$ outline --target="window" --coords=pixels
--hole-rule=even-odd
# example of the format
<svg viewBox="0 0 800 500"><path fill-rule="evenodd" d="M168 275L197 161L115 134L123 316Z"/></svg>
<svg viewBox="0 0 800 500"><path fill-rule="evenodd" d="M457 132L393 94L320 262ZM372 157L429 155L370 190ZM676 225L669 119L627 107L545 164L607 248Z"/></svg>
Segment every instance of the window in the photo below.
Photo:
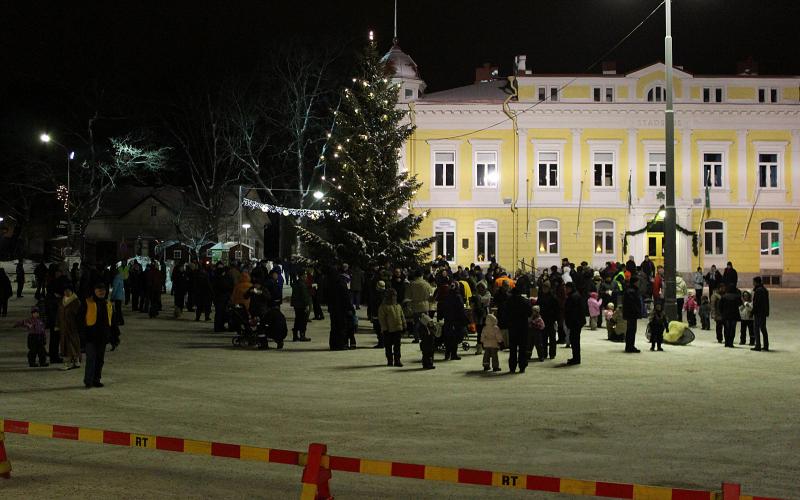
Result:
<svg viewBox="0 0 800 500"><path fill-rule="evenodd" d="M455 152L436 152L434 158L435 162L434 166L435 172L434 186L439 187L455 187Z"/></svg>
<svg viewBox="0 0 800 500"><path fill-rule="evenodd" d="M555 220L540 220L538 224L538 253L541 255L555 255L559 254L559 223Z"/></svg>
<svg viewBox="0 0 800 500"><path fill-rule="evenodd" d="M454 220L438 220L434 222L435 250L435 254L444 256L447 261L451 262L455 262L455 233L456 225Z"/></svg>
<svg viewBox="0 0 800 500"><path fill-rule="evenodd" d="M152 205L150 208L150 216L152 217L156 217L157 215L157 211L158 207L156 205Z"/></svg>
<svg viewBox="0 0 800 500"><path fill-rule="evenodd" d="M233 257L237 260L241 260L243 255L242 250L236 250L234 253L235 257Z"/></svg>
<svg viewBox="0 0 800 500"><path fill-rule="evenodd" d="M704 251L705 255L714 256L724 256L724 224L720 221L706 221L704 227Z"/></svg>
<svg viewBox="0 0 800 500"><path fill-rule="evenodd" d="M551 87L550 90L550 99L552 102L556 102L560 99L558 99L558 94L559 90L558 87Z"/></svg>
<svg viewBox="0 0 800 500"><path fill-rule="evenodd" d="M614 222L609 220L599 220L595 222L594 237L594 253L598 255L615 255L614 244Z"/></svg>
<svg viewBox="0 0 800 500"><path fill-rule="evenodd" d="M758 103L774 103L778 102L778 88L758 88Z"/></svg>
<svg viewBox="0 0 800 500"><path fill-rule="evenodd" d="M711 102L715 103L719 103L723 102L723 91L721 87L703 87L703 102L707 103Z"/></svg>
<svg viewBox="0 0 800 500"><path fill-rule="evenodd" d="M775 189L779 187L779 181L778 177L779 173L779 168L778 153L758 153L758 169L759 187L766 189Z"/></svg>
<svg viewBox="0 0 800 500"><path fill-rule="evenodd" d="M408 99L412 98L414 97L414 93L413 89L407 88L405 90L405 98Z"/></svg>
<svg viewBox="0 0 800 500"><path fill-rule="evenodd" d="M614 187L614 154L611 152L595 152L593 156L593 183L594 187Z"/></svg>
<svg viewBox="0 0 800 500"><path fill-rule="evenodd" d="M492 257L496 257L497 253L497 222L493 220L479 220L475 222L476 234L475 238L476 244L476 261L481 262L489 261Z"/></svg>
<svg viewBox="0 0 800 500"><path fill-rule="evenodd" d="M723 157L722 153L703 153L703 187L719 188L723 187Z"/></svg>
<svg viewBox="0 0 800 500"><path fill-rule="evenodd" d="M662 86L655 86L648 91L647 96L647 102L664 102L666 99L666 89Z"/></svg>
<svg viewBox="0 0 800 500"><path fill-rule="evenodd" d="M666 166L665 153L661 152L652 152L648 154L648 186L653 187L662 187L666 185Z"/></svg>
<svg viewBox="0 0 800 500"><path fill-rule="evenodd" d="M499 174L498 175L497 162L497 152L477 152L475 156L476 157L475 176L475 182L477 187L497 187Z"/></svg>
<svg viewBox="0 0 800 500"><path fill-rule="evenodd" d="M761 225L760 237L761 243L760 249L761 255L781 255L780 226L778 222L772 221L763 221Z"/></svg>
<svg viewBox="0 0 800 500"><path fill-rule="evenodd" d="M212 257L212 251L210 248L206 250L206 257Z"/></svg>
<svg viewBox="0 0 800 500"><path fill-rule="evenodd" d="M593 87L593 98L594 102L602 102L600 101L609 102L613 102L614 98L614 91L613 87Z"/></svg>
<svg viewBox="0 0 800 500"><path fill-rule="evenodd" d="M538 187L558 187L559 183L559 153L552 151L543 151L538 153Z"/></svg>
<svg viewBox="0 0 800 500"><path fill-rule="evenodd" d="M538 87L538 99L540 102L545 100L546 98L546 87Z"/></svg>
<svg viewBox="0 0 800 500"><path fill-rule="evenodd" d="M182 251L180 250L174 250L173 253L173 259L176 260L180 260L182 257Z"/></svg>

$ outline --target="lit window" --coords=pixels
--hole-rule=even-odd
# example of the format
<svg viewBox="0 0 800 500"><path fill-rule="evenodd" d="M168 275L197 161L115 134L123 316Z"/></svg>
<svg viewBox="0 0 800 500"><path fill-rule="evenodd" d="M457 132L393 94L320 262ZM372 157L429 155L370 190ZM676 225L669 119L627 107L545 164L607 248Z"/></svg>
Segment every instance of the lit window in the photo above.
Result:
<svg viewBox="0 0 800 500"><path fill-rule="evenodd" d="M493 220L479 220L475 222L476 232L476 261L481 262L489 261L497 255L497 222Z"/></svg>
<svg viewBox="0 0 800 500"><path fill-rule="evenodd" d="M610 152L595 152L593 159L593 187L614 187L614 154Z"/></svg>
<svg viewBox="0 0 800 500"><path fill-rule="evenodd" d="M555 220L549 220L545 219L538 222L538 254L543 255L559 255L559 222Z"/></svg>
<svg viewBox="0 0 800 500"><path fill-rule="evenodd" d="M706 221L704 225L704 251L705 255L714 256L724 256L724 224L720 221Z"/></svg>
<svg viewBox="0 0 800 500"><path fill-rule="evenodd" d="M558 187L559 183L559 153L557 152L543 151L538 153L538 187Z"/></svg>
<svg viewBox="0 0 800 500"><path fill-rule="evenodd" d="M774 221L766 221L761 223L760 239L761 241L760 249L761 255L772 255L776 256L781 254L780 227L779 223Z"/></svg>
<svg viewBox="0 0 800 500"><path fill-rule="evenodd" d="M499 174L497 166L497 152L476 152L475 178L476 186L479 187L496 187L498 183Z"/></svg>
<svg viewBox="0 0 800 500"><path fill-rule="evenodd" d="M434 186L439 187L455 187L455 152L435 152L434 177Z"/></svg>
<svg viewBox="0 0 800 500"><path fill-rule="evenodd" d="M666 185L666 166L665 153L661 152L651 152L648 156L648 186L653 187L662 187Z"/></svg>
<svg viewBox="0 0 800 500"><path fill-rule="evenodd" d="M776 153L758 153L758 171L759 187L765 189L775 189L779 187L779 155Z"/></svg>
<svg viewBox="0 0 800 500"><path fill-rule="evenodd" d="M243 255L242 251L240 250L236 250L234 253L236 261L237 260L241 260Z"/></svg>
<svg viewBox="0 0 800 500"><path fill-rule="evenodd" d="M434 222L434 234L435 238L434 245L435 254L444 256L445 260L451 262L455 262L455 232L456 226L455 221L449 220L438 220Z"/></svg>
<svg viewBox="0 0 800 500"><path fill-rule="evenodd" d="M704 187L719 188L723 186L723 155L720 153L703 153L703 183Z"/></svg>
<svg viewBox="0 0 800 500"><path fill-rule="evenodd" d="M599 220L595 222L594 237L594 253L598 255L615 255L614 242L614 222L607 220Z"/></svg>

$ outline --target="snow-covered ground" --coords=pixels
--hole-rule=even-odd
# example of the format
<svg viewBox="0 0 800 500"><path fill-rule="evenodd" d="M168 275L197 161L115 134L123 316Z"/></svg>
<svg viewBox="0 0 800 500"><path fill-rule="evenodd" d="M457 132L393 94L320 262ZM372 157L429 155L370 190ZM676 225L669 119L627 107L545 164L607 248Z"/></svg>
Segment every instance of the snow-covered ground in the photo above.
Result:
<svg viewBox="0 0 800 500"><path fill-rule="evenodd" d="M366 331L358 336L359 350L333 353L327 350L327 321L311 323L309 344L288 344L284 351L255 351L232 348L229 336L211 333L211 323L194 323L194 318L150 320L138 313L127 313L120 350L106 355L105 389L83 390L80 372L27 368L24 332L9 327L31 304L31 293L21 300L12 299L9 317L0 320L0 413L1 417L298 450L313 442L327 443L331 454L428 464L714 490L723 481L741 482L746 493L797 499L800 464L800 339L797 328L799 291L772 291L772 313L769 323L772 353L756 353L747 348L724 349L713 338L713 333L698 331L698 340L686 347L666 346L663 353L644 351L636 356L623 354L621 345L607 342L603 331L585 332L582 366L560 367L569 355L561 350L555 362L534 363L524 375L483 374L479 358L469 353L457 362L438 362L436 371L422 371L416 346L403 344L405 368L386 368L383 351L371 349L375 338ZM63 441L6 434L6 448L14 468L13 479L0 482L1 498L291 498L299 495L301 468ZM337 498L570 498L565 496L334 472L331 487Z"/></svg>

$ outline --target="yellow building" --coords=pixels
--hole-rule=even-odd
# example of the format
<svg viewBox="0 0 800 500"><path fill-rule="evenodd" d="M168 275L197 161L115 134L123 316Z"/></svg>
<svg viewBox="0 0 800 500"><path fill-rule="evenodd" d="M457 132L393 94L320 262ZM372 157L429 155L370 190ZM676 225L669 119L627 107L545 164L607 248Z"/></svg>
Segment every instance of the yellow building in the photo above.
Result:
<svg viewBox="0 0 800 500"><path fill-rule="evenodd" d="M525 56L516 57L516 76L499 78L487 68L477 70L475 84L428 94L414 62L396 46L386 55L400 87L400 106L407 108L416 130L401 153L402 164L423 183L412 209L430 211L420 232L438 237L433 251L458 264L470 264L495 254L499 263L511 269L532 258L538 268L560 263L562 257L601 266L610 259L627 260L628 253L641 262L645 254L662 261L662 231L658 214L663 202L665 178L664 102L665 98L665 65L658 63L623 75L610 68L597 75L544 75L527 70ZM701 76L674 69L676 123L675 174L677 222L684 231L677 234L677 269L684 273L732 261L744 283L753 275L767 276L768 284L800 285L800 91L800 77L758 76L751 72L730 76ZM707 184L710 210L705 210Z"/></svg>

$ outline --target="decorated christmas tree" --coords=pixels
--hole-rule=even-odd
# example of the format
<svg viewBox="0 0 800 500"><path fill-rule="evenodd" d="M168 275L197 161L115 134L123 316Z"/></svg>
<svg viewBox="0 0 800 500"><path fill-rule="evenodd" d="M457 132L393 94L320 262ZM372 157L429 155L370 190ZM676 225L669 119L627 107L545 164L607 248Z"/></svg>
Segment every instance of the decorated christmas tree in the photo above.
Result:
<svg viewBox="0 0 800 500"><path fill-rule="evenodd" d="M327 210L312 228L297 227L310 259L325 264L347 263L365 268L376 264L414 267L424 259L433 238L415 239L415 233L426 214L409 213L409 204L420 185L416 178L399 170L399 151L412 132L412 126L405 121L406 111L396 108L399 92L397 86L391 82L387 67L380 61L374 42L370 41L363 55L357 77L353 78L351 87L344 89L340 106L335 115L335 126L330 134L327 151L324 156L325 174L323 178L325 197L322 206Z"/></svg>

